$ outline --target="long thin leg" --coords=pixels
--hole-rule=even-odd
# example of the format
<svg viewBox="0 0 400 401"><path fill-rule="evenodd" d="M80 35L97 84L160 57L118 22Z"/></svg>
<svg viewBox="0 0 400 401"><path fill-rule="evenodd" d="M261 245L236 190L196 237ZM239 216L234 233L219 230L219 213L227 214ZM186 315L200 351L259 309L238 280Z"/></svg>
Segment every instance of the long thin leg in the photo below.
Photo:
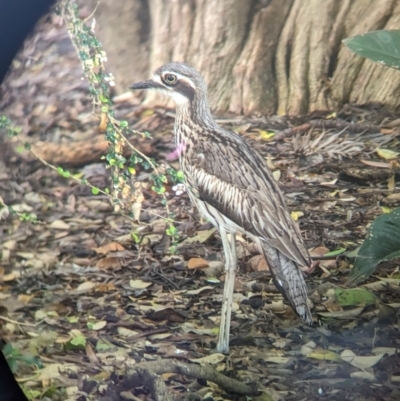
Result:
<svg viewBox="0 0 400 401"><path fill-rule="evenodd" d="M234 288L235 276L237 264L236 247L235 234L226 233L223 229L220 231L225 257L225 273L226 271L222 306L220 326L217 346L216 351L220 353L229 353L229 339L230 331L231 313Z"/></svg>

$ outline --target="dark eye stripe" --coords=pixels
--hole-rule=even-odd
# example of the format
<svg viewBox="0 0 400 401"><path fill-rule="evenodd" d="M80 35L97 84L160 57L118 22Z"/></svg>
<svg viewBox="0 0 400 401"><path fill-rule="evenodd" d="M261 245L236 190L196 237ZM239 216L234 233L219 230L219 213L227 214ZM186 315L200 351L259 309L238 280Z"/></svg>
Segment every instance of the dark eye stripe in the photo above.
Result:
<svg viewBox="0 0 400 401"><path fill-rule="evenodd" d="M175 90L183 95L192 101L194 99L195 93L193 87L189 84L181 80L180 80L175 87L174 91Z"/></svg>

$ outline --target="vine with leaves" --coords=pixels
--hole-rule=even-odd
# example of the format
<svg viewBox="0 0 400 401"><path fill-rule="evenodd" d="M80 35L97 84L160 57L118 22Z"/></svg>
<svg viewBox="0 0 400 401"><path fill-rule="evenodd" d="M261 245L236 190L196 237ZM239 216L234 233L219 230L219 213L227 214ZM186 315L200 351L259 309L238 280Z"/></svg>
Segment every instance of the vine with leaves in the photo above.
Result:
<svg viewBox="0 0 400 401"><path fill-rule="evenodd" d="M85 179L80 179L73 176L70 171L52 165L44 160L35 153L28 142L24 142L19 136L21 130L17 127L13 126L11 121L5 116L0 117L0 127L6 130L8 136L15 137L23 143L23 147L32 153L35 158L64 177L73 180L90 187L94 195L101 193L109 197L115 212L123 214L131 218L134 222L138 222L144 199L142 183L136 180L137 167L139 166L145 170L150 171L151 189L161 197L161 203L166 207L166 232L172 239L173 243L176 243L178 233L173 220L173 216L168 207L165 185L168 181L167 174L172 182L179 183L183 181L182 173L170 168L166 169L158 164L154 159L146 156L132 145L127 139L130 134L150 137L149 133L136 131L129 127L128 121L116 120L110 90L115 85L113 75L106 72L105 65L107 55L95 34L95 20L92 15L85 19L79 18L79 8L74 0L63 0L56 6L56 12L61 15L66 25L72 43L80 60L83 72L89 85L89 93L92 103L92 112L99 120L99 129L105 136L110 145L108 153L104 158L111 173L111 191L107 188L101 189L92 185ZM39 223L34 214L19 214L13 211L12 207L7 207L0 198L0 209L8 208L9 212L19 215L21 220ZM127 145L132 153L128 159L124 155L124 150ZM139 241L137 236L133 231L132 236L134 240Z"/></svg>

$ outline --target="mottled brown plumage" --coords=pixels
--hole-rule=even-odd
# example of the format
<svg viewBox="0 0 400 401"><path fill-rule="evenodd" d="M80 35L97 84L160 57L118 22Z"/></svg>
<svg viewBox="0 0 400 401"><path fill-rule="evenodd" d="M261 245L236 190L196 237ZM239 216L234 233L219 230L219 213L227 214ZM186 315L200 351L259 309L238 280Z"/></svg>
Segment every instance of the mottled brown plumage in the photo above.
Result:
<svg viewBox="0 0 400 401"><path fill-rule="evenodd" d="M203 215L209 219L219 230L223 244L226 262L226 276L219 338L217 348L218 352L227 352L229 348L229 332L234 280L237 263L236 257L235 236L237 232L244 233L258 244L268 262L275 283L297 313L308 323L312 323L312 316L307 303L307 289L299 266L310 266L310 257L299 232L286 207L284 198L277 183L273 178L263 158L240 136L218 126L212 117L208 104L206 84L198 72L185 63L169 63L158 69L151 80L133 85L132 89L142 89L151 88L170 96L176 103L175 138L177 148L181 149L180 156L181 167L184 174L188 194Z"/></svg>

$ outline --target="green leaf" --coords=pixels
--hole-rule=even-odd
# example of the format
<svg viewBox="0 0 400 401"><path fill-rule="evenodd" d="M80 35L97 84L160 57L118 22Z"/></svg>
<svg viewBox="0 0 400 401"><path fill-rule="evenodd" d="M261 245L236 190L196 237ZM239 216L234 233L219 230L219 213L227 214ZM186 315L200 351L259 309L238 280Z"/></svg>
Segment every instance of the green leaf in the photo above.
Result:
<svg viewBox="0 0 400 401"><path fill-rule="evenodd" d="M136 232L132 232L131 235L132 238L136 244L140 243L141 239L141 238Z"/></svg>
<svg viewBox="0 0 400 401"><path fill-rule="evenodd" d="M92 187L92 188L91 190L93 195L98 195L100 191L100 189L96 187Z"/></svg>
<svg viewBox="0 0 400 401"><path fill-rule="evenodd" d="M62 167L57 167L57 173L61 175L62 175L64 171Z"/></svg>
<svg viewBox="0 0 400 401"><path fill-rule="evenodd" d="M336 256L342 254L346 251L346 248L339 248L339 249L332 251L329 252L323 255L325 257L331 257Z"/></svg>
<svg viewBox="0 0 400 401"><path fill-rule="evenodd" d="M155 192L160 195L164 193L165 193L166 189L167 188L160 186L162 187L158 186L152 186L151 189Z"/></svg>
<svg viewBox="0 0 400 401"><path fill-rule="evenodd" d="M19 351L17 349L13 348L11 344L9 343L7 343L3 348L2 353L3 351L4 356L7 358L11 356L19 355Z"/></svg>
<svg viewBox="0 0 400 401"><path fill-rule="evenodd" d="M336 288L335 291L336 302L341 306L351 306L368 305L375 304L377 298L374 294L363 288L345 289L340 288Z"/></svg>
<svg viewBox="0 0 400 401"><path fill-rule="evenodd" d="M360 246L355 249L346 253L345 256L350 259L355 259L355 258L358 254L361 247Z"/></svg>
<svg viewBox="0 0 400 401"><path fill-rule="evenodd" d="M355 284L365 280L374 272L380 262L394 259L400 257L400 208L396 208L390 213L384 214L376 218L372 224L365 240L360 248L348 281Z"/></svg>
<svg viewBox="0 0 400 401"><path fill-rule="evenodd" d="M111 344L106 342L104 339L100 338L99 339L96 344L96 350L99 351L109 350L112 346Z"/></svg>
<svg viewBox="0 0 400 401"><path fill-rule="evenodd" d="M69 341L70 345L71 345L78 348L84 348L86 344L86 338L82 335L77 335Z"/></svg>
<svg viewBox="0 0 400 401"><path fill-rule="evenodd" d="M343 42L347 47L355 53L361 56L395 69L400 69L400 30L378 30L380 31L375 31L345 39Z"/></svg>
<svg viewBox="0 0 400 401"><path fill-rule="evenodd" d="M166 231L167 235L172 236L176 235L177 233L177 228L175 226L171 225L166 229Z"/></svg>
<svg viewBox="0 0 400 401"><path fill-rule="evenodd" d="M33 400L38 398L42 395L41 391L38 390L28 389L23 388L25 394L29 400Z"/></svg>
<svg viewBox="0 0 400 401"><path fill-rule="evenodd" d="M22 355L19 359L28 365L33 366L38 366L39 368L43 368L43 365L38 356L32 355Z"/></svg>
<svg viewBox="0 0 400 401"><path fill-rule="evenodd" d="M100 93L99 98L102 103L108 103L109 101L109 99L105 96L102 94L101 95ZM108 108L104 107L102 107L102 112L107 112L108 110Z"/></svg>

